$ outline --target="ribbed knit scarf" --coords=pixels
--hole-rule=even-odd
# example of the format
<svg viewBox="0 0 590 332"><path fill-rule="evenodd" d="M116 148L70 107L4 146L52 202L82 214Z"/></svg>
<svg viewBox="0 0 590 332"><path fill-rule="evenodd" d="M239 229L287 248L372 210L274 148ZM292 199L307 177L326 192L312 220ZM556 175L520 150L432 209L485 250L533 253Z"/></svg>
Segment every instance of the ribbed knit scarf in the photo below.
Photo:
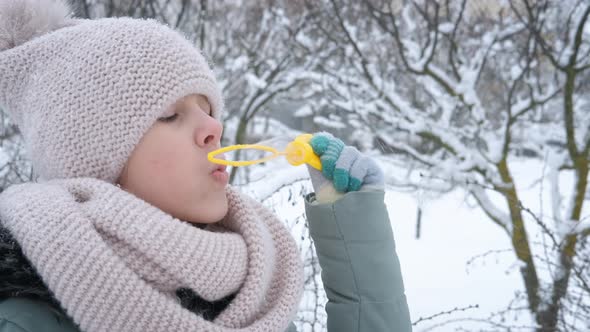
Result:
<svg viewBox="0 0 590 332"><path fill-rule="evenodd" d="M15 185L0 193L0 220L12 233L33 265L66 312L83 331L284 331L293 317L302 293L302 266L297 246L289 233L272 212L253 200L228 187L229 212L223 220L201 229L172 217L155 207L109 183L89 178L79 178ZM183 308L175 296L175 290L187 287L209 302L236 293L235 299L212 321L208 321Z"/></svg>

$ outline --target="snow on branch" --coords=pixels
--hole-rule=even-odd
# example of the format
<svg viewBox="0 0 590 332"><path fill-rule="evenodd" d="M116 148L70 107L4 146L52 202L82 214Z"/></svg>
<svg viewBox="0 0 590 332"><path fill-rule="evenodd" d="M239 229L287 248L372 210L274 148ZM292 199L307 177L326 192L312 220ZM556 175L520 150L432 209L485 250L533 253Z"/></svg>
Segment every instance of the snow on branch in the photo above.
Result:
<svg viewBox="0 0 590 332"><path fill-rule="evenodd" d="M474 197L487 215L499 226L503 229L511 236L512 234L512 224L510 216L501 209L496 206L490 199L488 195L483 188L475 186L470 186L470 192Z"/></svg>

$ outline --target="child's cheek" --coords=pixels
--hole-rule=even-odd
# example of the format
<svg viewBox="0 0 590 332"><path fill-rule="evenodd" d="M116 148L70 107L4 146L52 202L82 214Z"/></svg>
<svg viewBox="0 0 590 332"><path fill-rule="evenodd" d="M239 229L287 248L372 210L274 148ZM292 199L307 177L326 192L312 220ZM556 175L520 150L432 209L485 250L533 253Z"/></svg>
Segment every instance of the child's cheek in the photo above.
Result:
<svg viewBox="0 0 590 332"><path fill-rule="evenodd" d="M156 150L158 151L152 151L152 154L148 158L148 163L150 168L154 172L159 175L163 175L174 171L174 167L178 164L179 153L173 149L166 148L163 147Z"/></svg>

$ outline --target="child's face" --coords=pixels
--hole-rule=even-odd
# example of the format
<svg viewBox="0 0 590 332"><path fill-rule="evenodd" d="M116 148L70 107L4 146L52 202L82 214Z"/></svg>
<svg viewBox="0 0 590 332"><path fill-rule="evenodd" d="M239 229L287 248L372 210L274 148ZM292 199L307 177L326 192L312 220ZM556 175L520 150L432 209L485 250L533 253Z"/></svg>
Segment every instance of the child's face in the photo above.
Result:
<svg viewBox="0 0 590 332"><path fill-rule="evenodd" d="M227 172L212 174L219 166L209 162L207 158L208 153L219 148L222 131L222 126L219 121L210 116L210 105L203 95L190 95L180 100L167 111L149 130L142 138L129 159L118 181L122 188L177 218L191 223L212 223L221 220L226 214L228 208L225 188L228 182Z"/></svg>

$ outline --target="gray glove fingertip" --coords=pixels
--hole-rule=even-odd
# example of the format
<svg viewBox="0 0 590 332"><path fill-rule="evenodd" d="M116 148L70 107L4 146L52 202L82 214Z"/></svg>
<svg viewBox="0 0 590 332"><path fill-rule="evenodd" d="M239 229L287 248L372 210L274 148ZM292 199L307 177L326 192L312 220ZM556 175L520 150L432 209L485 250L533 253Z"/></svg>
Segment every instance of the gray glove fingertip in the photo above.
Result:
<svg viewBox="0 0 590 332"><path fill-rule="evenodd" d="M333 175L333 180L334 186L338 191L343 192L347 192L349 188L350 184L350 172L351 168L354 163L359 157L360 153L355 147L351 146L345 146L342 150L338 159L336 162L335 169Z"/></svg>
<svg viewBox="0 0 590 332"><path fill-rule="evenodd" d="M379 165L378 165L374 159L366 157L368 167L366 176L364 180L364 184L369 185L376 185L384 188L384 175L383 171Z"/></svg>
<svg viewBox="0 0 590 332"><path fill-rule="evenodd" d="M355 191L359 190L363 183L365 177L368 172L368 168L369 166L366 160L363 156L359 156L355 161L351 167L350 170L351 181L349 191Z"/></svg>

